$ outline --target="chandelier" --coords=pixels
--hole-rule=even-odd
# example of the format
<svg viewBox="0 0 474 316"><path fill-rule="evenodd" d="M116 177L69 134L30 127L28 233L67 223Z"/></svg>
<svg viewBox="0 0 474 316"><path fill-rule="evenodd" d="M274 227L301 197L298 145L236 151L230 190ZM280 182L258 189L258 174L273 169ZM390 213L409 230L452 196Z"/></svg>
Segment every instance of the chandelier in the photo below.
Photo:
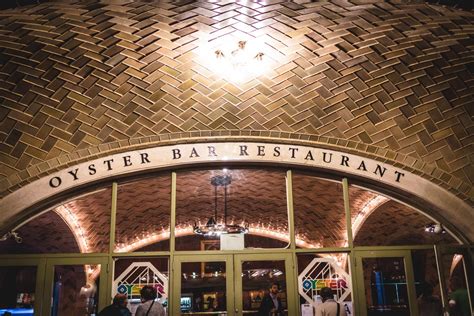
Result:
<svg viewBox="0 0 474 316"><path fill-rule="evenodd" d="M255 38L238 38L230 35L217 38L203 37L198 41L198 47L197 51L199 63L211 72L228 81L241 84L253 80L262 75L275 69L276 65L272 56L280 56L279 54L271 53L271 46L268 46L263 39Z"/></svg>
<svg viewBox="0 0 474 316"><path fill-rule="evenodd" d="M219 175L211 178L211 183L214 187L214 215L209 218L205 226L200 226L195 223L193 230L195 234L206 236L214 237L219 236L223 234L245 234L249 232L248 225L243 226L231 224L227 224L227 188L231 183L232 179L230 175ZM217 191L218 187L224 187L224 214L223 223L218 223L217 220L218 211L217 210Z"/></svg>

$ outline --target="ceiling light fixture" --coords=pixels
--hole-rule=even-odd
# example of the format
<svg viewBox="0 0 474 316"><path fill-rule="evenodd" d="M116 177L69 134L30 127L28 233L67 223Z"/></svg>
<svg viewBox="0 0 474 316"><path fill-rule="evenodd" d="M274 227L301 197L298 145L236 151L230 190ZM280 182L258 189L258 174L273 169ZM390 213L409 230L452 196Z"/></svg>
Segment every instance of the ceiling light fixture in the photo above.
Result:
<svg viewBox="0 0 474 316"><path fill-rule="evenodd" d="M223 234L244 234L248 233L249 229L247 224L242 226L241 225L227 224L227 188L229 184L230 186L232 180L231 176L226 174L227 175L221 175L215 176L211 178L211 183L214 187L214 195L215 199L214 208L214 215L209 218L205 226L195 224L193 228L194 233L200 235L212 237L217 237ZM223 223L217 223L218 216L217 205L218 200L217 193L217 187L224 187L224 212Z"/></svg>
<svg viewBox="0 0 474 316"><path fill-rule="evenodd" d="M259 40L254 38L240 39L233 37L227 37L214 40L202 40L199 45L199 55L200 63L206 68L210 70L226 80L236 83L243 83L256 78L272 68L272 58L266 53L267 49L264 44Z"/></svg>

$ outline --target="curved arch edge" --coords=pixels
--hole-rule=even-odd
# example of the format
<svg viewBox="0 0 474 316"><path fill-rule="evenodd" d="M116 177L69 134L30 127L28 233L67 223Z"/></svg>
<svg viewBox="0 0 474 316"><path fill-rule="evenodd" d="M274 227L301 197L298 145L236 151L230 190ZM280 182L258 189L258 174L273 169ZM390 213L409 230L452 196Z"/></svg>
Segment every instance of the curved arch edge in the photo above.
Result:
<svg viewBox="0 0 474 316"><path fill-rule="evenodd" d="M444 216L470 240L474 240L474 222L465 219L472 218L472 207L455 195L422 177L404 169L354 154L320 147L282 143L271 143L242 141L243 142L217 142L169 145L118 153L88 161L68 167L30 183L8 195L0 201L0 227L4 227L24 210L72 188L118 176L165 168L214 163L268 163L320 169L347 174L379 182L386 186L392 187L420 198L442 211Z"/></svg>

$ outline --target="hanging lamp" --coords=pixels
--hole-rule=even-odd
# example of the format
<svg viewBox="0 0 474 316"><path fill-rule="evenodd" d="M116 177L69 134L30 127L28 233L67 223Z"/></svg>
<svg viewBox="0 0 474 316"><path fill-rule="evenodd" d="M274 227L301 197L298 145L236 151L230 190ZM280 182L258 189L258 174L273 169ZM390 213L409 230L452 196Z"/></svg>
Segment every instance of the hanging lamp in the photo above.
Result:
<svg viewBox="0 0 474 316"><path fill-rule="evenodd" d="M211 183L214 187L214 216L211 216L207 221L206 225L202 226L195 224L193 228L194 233L200 235L212 237L216 237L225 234L245 234L249 232L248 225L242 226L240 225L228 224L227 219L227 187L232 183L232 177L229 175L219 175L211 178ZM217 191L218 187L223 187L224 191L224 210L223 223L218 223L218 214L217 201L218 203Z"/></svg>

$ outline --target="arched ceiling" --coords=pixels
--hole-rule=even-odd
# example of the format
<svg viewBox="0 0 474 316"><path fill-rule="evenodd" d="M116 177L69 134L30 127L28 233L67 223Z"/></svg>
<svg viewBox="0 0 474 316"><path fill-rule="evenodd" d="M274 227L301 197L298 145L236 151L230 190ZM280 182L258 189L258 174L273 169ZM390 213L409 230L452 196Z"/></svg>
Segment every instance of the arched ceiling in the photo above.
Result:
<svg viewBox="0 0 474 316"><path fill-rule="evenodd" d="M0 3L0 9L17 8L23 6L31 5L35 4L48 2L48 0L5 0ZM435 4L441 4L445 6L451 6L457 8L468 9L466 10L472 9L472 3L469 2L469 0L446 0L442 1L438 0L425 0L425 2ZM417 2L415 1L405 0L404 3ZM364 0L358 1L362 3ZM356 2L355 0L351 2ZM417 1L420 2L422 1Z"/></svg>
<svg viewBox="0 0 474 316"><path fill-rule="evenodd" d="M296 173L293 177L293 196L295 223L295 227L296 233L301 235L304 239L310 241L310 243L326 247L344 247L347 240L343 193L342 182L331 182L308 175Z"/></svg>
<svg viewBox="0 0 474 316"><path fill-rule="evenodd" d="M78 241L81 252L103 252L108 250L109 242L110 219L111 199L111 189L109 188L76 198L57 207L55 210L68 224L75 235Z"/></svg>
<svg viewBox="0 0 474 316"><path fill-rule="evenodd" d="M380 206L370 215L366 219L354 239L355 246L371 246L394 245L420 244L445 242L455 244L457 242L448 234L434 234L425 232L425 226L434 222L430 219L409 207L392 200L390 200Z"/></svg>
<svg viewBox="0 0 474 316"><path fill-rule="evenodd" d="M5 241L0 241L0 254L35 253L66 253L68 252L79 253L80 249L77 241L72 232L70 227L66 223L56 212L48 211L16 230L16 231L22 239L21 245L11 238Z"/></svg>
<svg viewBox="0 0 474 316"><path fill-rule="evenodd" d="M287 213L285 171L281 170L262 170L258 169L242 170L237 169L228 172L232 179L231 183L228 187L227 202L228 221L239 224L243 222L256 225L263 224L278 231L287 231ZM210 182L213 176L225 174L221 169L213 171L198 171L178 173L177 178L177 225L193 225L195 221L206 222L209 217L213 215L215 202L214 189ZM218 202L218 218L222 220L224 211L224 188L219 186L217 192Z"/></svg>
<svg viewBox="0 0 474 316"><path fill-rule="evenodd" d="M170 138L170 133L182 139L206 131L237 131L242 135L287 137L296 134L363 153L410 168L472 203L473 194L472 139L473 77L467 66L472 60L472 12L421 3L370 1L287 2L156 2L76 1L45 3L0 11L0 190L4 195L33 179L62 167L71 161L98 156L105 152L134 145L146 146ZM199 61L199 40L206 36L260 41L277 65L261 76L242 84L236 84L209 71Z"/></svg>

